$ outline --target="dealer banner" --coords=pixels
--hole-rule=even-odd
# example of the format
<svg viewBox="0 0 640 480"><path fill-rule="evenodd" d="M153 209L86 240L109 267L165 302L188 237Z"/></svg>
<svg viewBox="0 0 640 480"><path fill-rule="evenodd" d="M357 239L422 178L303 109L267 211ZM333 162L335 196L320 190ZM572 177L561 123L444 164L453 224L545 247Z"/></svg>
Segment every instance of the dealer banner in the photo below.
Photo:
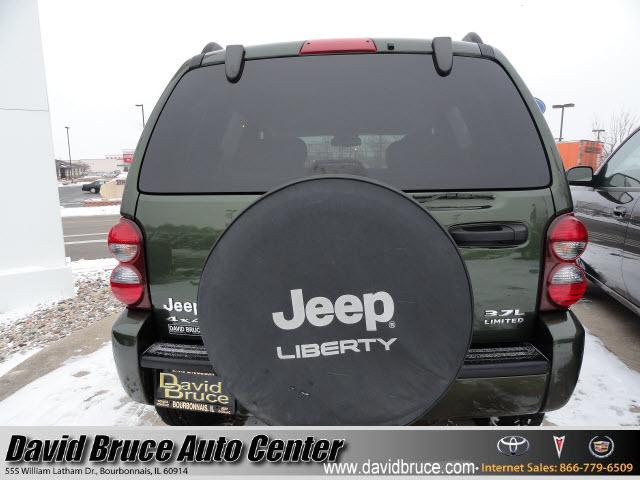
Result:
<svg viewBox="0 0 640 480"><path fill-rule="evenodd" d="M115 478L158 479L244 475L345 476L349 475L420 476L532 476L637 475L640 467L640 432L636 430L602 430L541 428L512 430L501 428L372 428L356 427L348 429L326 428L202 428L198 429L110 428L2 428L0 432L0 445L2 460L1 478L63 478L78 479Z"/></svg>

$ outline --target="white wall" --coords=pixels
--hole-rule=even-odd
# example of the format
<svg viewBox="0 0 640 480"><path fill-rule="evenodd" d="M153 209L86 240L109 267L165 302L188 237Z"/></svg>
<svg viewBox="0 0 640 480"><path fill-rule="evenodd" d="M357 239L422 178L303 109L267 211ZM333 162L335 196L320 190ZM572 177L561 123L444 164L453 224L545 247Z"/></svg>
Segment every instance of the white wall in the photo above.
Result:
<svg viewBox="0 0 640 480"><path fill-rule="evenodd" d="M37 4L36 0L0 0L0 113L0 163L2 174L0 183L0 313L19 307L73 296L73 281L70 267L65 264L65 257L51 133L51 129Z"/></svg>

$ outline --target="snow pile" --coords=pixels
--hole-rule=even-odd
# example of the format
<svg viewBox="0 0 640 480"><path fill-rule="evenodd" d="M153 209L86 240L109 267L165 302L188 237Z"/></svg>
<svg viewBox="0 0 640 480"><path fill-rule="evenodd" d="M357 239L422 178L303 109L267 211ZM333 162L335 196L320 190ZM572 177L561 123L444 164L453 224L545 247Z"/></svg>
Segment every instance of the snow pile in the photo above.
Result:
<svg viewBox="0 0 640 480"><path fill-rule="evenodd" d="M553 424L567 426L599 426L640 425L640 374L626 366L623 362L604 346L600 339L588 333L585 340L585 349L583 362L579 380L572 397L566 406L557 411L547 414L546 419Z"/></svg>
<svg viewBox="0 0 640 480"><path fill-rule="evenodd" d="M85 206L93 204L98 205L104 202L121 202L122 199L119 197L116 197L112 198L99 198L87 199L83 200L83 202Z"/></svg>
<svg viewBox="0 0 640 480"><path fill-rule="evenodd" d="M82 259L77 261L71 262L71 265L75 281L80 281L96 279L108 279L113 269L119 262L114 258L103 258L105 259L86 260Z"/></svg>
<svg viewBox="0 0 640 480"><path fill-rule="evenodd" d="M63 207L60 207L61 217L95 216L104 215L119 215L121 206L119 205L108 205L104 206L84 207L71 207L67 208Z"/></svg>
<svg viewBox="0 0 640 480"><path fill-rule="evenodd" d="M115 425L124 426L147 425L153 424L156 420L154 408L131 401L121 387L113 360L111 344L108 343L96 351L86 356L70 358L64 365L27 385L0 403L0 425L101 425L108 426Z"/></svg>
<svg viewBox="0 0 640 480"><path fill-rule="evenodd" d="M75 187L83 186L81 185L84 183L88 183L90 182L76 183L65 183L59 182L58 184L58 188Z"/></svg>

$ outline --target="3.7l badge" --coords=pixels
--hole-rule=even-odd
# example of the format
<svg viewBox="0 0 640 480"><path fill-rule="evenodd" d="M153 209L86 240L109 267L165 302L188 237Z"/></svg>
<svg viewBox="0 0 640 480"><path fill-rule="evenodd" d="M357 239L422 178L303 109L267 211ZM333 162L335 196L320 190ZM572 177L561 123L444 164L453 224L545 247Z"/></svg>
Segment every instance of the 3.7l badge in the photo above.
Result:
<svg viewBox="0 0 640 480"><path fill-rule="evenodd" d="M483 324L489 326L494 325L517 324L524 323L524 314L518 307L513 309L485 310Z"/></svg>

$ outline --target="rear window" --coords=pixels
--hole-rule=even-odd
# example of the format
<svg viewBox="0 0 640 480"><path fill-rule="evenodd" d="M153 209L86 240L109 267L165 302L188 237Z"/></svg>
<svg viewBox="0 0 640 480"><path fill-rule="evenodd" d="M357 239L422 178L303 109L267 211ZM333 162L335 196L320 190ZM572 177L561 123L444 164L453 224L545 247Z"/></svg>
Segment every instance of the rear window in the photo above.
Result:
<svg viewBox="0 0 640 480"><path fill-rule="evenodd" d="M484 59L456 56L451 74L441 78L436 72L430 55L398 54L362 54L282 58L247 61L240 81L234 85L226 80L224 64L192 70L181 79L165 105L154 129L143 161L139 185L144 193L259 193L300 177L333 173L365 176L385 182L407 191L438 190L481 190L542 187L549 184L549 170L544 150L532 119L510 78L497 63Z"/></svg>

